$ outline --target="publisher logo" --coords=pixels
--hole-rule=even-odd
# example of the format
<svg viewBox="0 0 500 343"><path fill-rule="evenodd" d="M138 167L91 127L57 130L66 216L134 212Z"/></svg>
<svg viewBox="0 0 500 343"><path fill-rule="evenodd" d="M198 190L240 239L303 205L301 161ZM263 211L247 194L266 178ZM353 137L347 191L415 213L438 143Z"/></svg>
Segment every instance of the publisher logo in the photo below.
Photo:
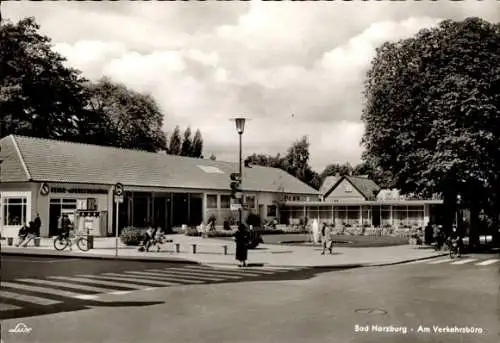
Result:
<svg viewBox="0 0 500 343"><path fill-rule="evenodd" d="M26 334L31 333L32 329L25 324L23 323L18 323L14 328L7 330L11 333L21 333Z"/></svg>

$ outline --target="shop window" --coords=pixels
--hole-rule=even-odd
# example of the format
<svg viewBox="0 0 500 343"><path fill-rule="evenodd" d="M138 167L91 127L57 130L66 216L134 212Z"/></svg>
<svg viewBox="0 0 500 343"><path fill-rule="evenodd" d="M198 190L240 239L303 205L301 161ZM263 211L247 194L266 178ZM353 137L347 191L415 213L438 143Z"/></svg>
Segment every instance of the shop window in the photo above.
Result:
<svg viewBox="0 0 500 343"><path fill-rule="evenodd" d="M27 197L9 197L3 199L3 208L4 218L3 225L20 225L24 224L27 220Z"/></svg>
<svg viewBox="0 0 500 343"><path fill-rule="evenodd" d="M220 196L221 202L221 208L226 209L230 208L230 203L231 197L228 195L222 195Z"/></svg>
<svg viewBox="0 0 500 343"><path fill-rule="evenodd" d="M277 215L277 210L276 205L268 205L267 208L267 216L270 217L276 217Z"/></svg>
<svg viewBox="0 0 500 343"><path fill-rule="evenodd" d="M255 196L251 195L247 195L246 198L246 203L248 208L251 209L255 209Z"/></svg>
<svg viewBox="0 0 500 343"><path fill-rule="evenodd" d="M217 195L213 194L209 194L208 196L207 194L207 208L212 209L217 209Z"/></svg>

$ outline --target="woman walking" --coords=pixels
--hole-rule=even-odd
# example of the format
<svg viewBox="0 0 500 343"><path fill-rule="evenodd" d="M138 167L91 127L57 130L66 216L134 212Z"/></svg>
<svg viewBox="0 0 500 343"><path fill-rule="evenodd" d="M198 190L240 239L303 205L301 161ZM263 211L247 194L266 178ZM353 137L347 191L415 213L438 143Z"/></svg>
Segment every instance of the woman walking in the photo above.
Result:
<svg viewBox="0 0 500 343"><path fill-rule="evenodd" d="M235 234L236 250L236 258L240 263L239 267L245 267L246 266L246 262L248 255L248 248L249 238L248 233L244 224L240 224L238 230Z"/></svg>

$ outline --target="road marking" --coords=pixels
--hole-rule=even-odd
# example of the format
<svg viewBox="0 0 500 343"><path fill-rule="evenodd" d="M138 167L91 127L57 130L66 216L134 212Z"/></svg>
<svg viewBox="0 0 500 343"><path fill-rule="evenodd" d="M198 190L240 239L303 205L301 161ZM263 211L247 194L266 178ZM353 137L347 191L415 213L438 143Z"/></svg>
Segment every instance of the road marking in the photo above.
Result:
<svg viewBox="0 0 500 343"><path fill-rule="evenodd" d="M9 304L4 303L0 303L0 312L5 311L17 310L23 308L21 307Z"/></svg>
<svg viewBox="0 0 500 343"><path fill-rule="evenodd" d="M33 296L18 293L7 291L2 290L1 292L0 290L0 297L2 298L13 299L25 302L33 303L44 306L57 304L61 302L49 299ZM10 305L13 306L15 305Z"/></svg>
<svg viewBox="0 0 500 343"><path fill-rule="evenodd" d="M185 267L189 269L200 270L215 270L221 274L237 275L254 276L261 276L264 274L269 274L267 273L262 273L260 270L259 272L251 270L244 269L232 270L229 269L222 271L219 269L212 269L205 267L191 266L187 266ZM169 268L165 268L166 271ZM275 273L271 272L269 273L273 274Z"/></svg>
<svg viewBox="0 0 500 343"><path fill-rule="evenodd" d="M99 297L99 295L79 295L74 297L82 300L90 300L95 299Z"/></svg>
<svg viewBox="0 0 500 343"><path fill-rule="evenodd" d="M102 280L100 279L105 279L120 280L117 278L113 278L103 277L92 275L76 275L82 277L83 277L88 279L84 282L99 284L120 287L134 289L138 290L139 289L144 289L144 286L141 286L136 284L121 282L116 282L112 281ZM86 279L82 279L80 280L84 280Z"/></svg>
<svg viewBox="0 0 500 343"><path fill-rule="evenodd" d="M139 279L132 276L131 275L115 274L111 273L114 275L109 275L110 276L104 275L92 276L92 278L107 280L112 280L121 282L126 281L130 288L133 284L131 283L134 283L138 290L142 290L146 288L143 287L149 287L143 284L148 284L149 280ZM172 282L168 282L171 284L168 286L174 286L183 285L183 283ZM113 276L115 275L119 275L117 276ZM144 285L139 285L142 284Z"/></svg>
<svg viewBox="0 0 500 343"><path fill-rule="evenodd" d="M58 279L77 282L88 283L92 284L92 285L96 284L99 286L110 286L108 290L107 289L105 293L109 292L109 289L113 289L113 287L121 287L126 288L123 284L114 282L95 280L90 280L85 278L75 277L59 277L55 276L57 277L48 277L51 278Z"/></svg>
<svg viewBox="0 0 500 343"><path fill-rule="evenodd" d="M48 260L42 260L44 261L37 260L33 260L15 259L10 259L7 261L11 262L30 263L57 263L75 261L80 261L83 259L74 258L72 259L66 259Z"/></svg>
<svg viewBox="0 0 500 343"><path fill-rule="evenodd" d="M428 264L438 264L450 262L450 259L443 259L441 260L440 260L428 262Z"/></svg>
<svg viewBox="0 0 500 343"><path fill-rule="evenodd" d="M194 273L184 272L178 271L174 271L156 270L156 273L152 270L147 272L151 274L152 275L162 276L166 276L183 277L195 279L214 281L214 282L219 281L224 281L228 279L218 276L220 277L215 277L212 275L202 275ZM146 273L146 272L142 272L142 273Z"/></svg>
<svg viewBox="0 0 500 343"><path fill-rule="evenodd" d="M22 279L21 281L38 284L58 287L62 287L79 290L84 291L99 293L105 293L109 291L109 288L103 288L90 286L86 285L74 284L66 282L54 281L49 280L33 279ZM58 276L48 277L49 278L56 279L60 280L61 278L64 280L67 278L65 277Z"/></svg>
<svg viewBox="0 0 500 343"><path fill-rule="evenodd" d="M159 280L161 279L156 278L152 280L150 279L153 277L143 277L141 278L136 278L136 280L140 281L140 282L153 285L166 286L179 285L179 283L177 283L173 284L172 282L160 281ZM102 275L118 276L122 276L122 274L108 273L106 273Z"/></svg>
<svg viewBox="0 0 500 343"><path fill-rule="evenodd" d="M497 262L500 261L500 259L491 259L489 260L488 260L475 264L479 266L484 266L492 264Z"/></svg>
<svg viewBox="0 0 500 343"><path fill-rule="evenodd" d="M82 294L56 289L40 287L13 282L1 282L1 286L7 287L15 289L20 289L34 292L41 293L49 294L59 296L73 298L84 295ZM19 282L24 280L20 279Z"/></svg>
<svg viewBox="0 0 500 343"><path fill-rule="evenodd" d="M467 259L463 260L450 263L453 265L460 265L468 263L475 261L477 261L477 259Z"/></svg>
<svg viewBox="0 0 500 343"><path fill-rule="evenodd" d="M106 294L117 295L123 295L131 293L133 291L115 291L113 292L109 292ZM144 289L142 290L148 290L146 289L148 288Z"/></svg>
<svg viewBox="0 0 500 343"><path fill-rule="evenodd" d="M241 279L242 277L243 276L229 275L222 275L216 271L206 270L208 271L195 271L185 270L181 268L167 268L169 269L164 269L171 273L177 274L196 275L206 275L210 277L213 276L224 276L222 277L224 278L220 280L231 279ZM152 269L146 271L159 272L164 272L164 270L158 269Z"/></svg>
<svg viewBox="0 0 500 343"><path fill-rule="evenodd" d="M150 273L142 272L130 271L126 271L123 273L127 273L132 274L135 276L141 277L150 280L148 279L157 280L165 280L165 279L169 280L173 279L175 281L180 281L186 283L196 283L198 284L205 283L208 281L201 280L185 277L180 277L173 275L165 275L161 274L161 276L158 276L150 275L154 273Z"/></svg>

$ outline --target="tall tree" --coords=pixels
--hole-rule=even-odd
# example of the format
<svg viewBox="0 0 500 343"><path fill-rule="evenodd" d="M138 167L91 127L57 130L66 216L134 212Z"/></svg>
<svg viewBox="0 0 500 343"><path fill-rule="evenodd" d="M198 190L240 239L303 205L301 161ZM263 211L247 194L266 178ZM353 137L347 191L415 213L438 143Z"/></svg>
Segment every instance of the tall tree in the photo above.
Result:
<svg viewBox="0 0 500 343"><path fill-rule="evenodd" d="M168 149L169 154L174 155L179 155L181 151L181 140L182 142L179 126L176 126L170 138Z"/></svg>
<svg viewBox="0 0 500 343"><path fill-rule="evenodd" d="M245 163L277 168L281 169L296 177L313 188L319 189L321 182L320 175L311 168L308 163L309 159L309 142L307 136L303 136L303 137L294 142L291 147L287 150L287 154L282 157L279 153L275 156L254 153L245 159Z"/></svg>
<svg viewBox="0 0 500 343"><path fill-rule="evenodd" d="M192 156L193 151L192 146L193 145L191 135L191 128L188 126L185 131L184 134L181 146L180 156Z"/></svg>
<svg viewBox="0 0 500 343"><path fill-rule="evenodd" d="M353 173L353 168L349 162L344 163L346 164L342 164L336 163L327 165L321 173L320 176L322 181L328 176L334 176L338 174L341 176L352 175Z"/></svg>
<svg viewBox="0 0 500 343"><path fill-rule="evenodd" d="M201 132L199 129L197 129L194 136L192 143L192 151L191 156L197 158L203 158L203 140Z"/></svg>
<svg viewBox="0 0 500 343"><path fill-rule="evenodd" d="M448 20L441 22L437 28L422 30L415 37L394 43L386 43L378 48L365 84L366 101L362 116L366 128L362 143L365 149L364 158L376 167L392 175L394 185L404 193L418 193L428 196L434 193L442 194L446 213L444 225L449 229L452 222L458 193L471 205L480 194L483 199L491 194L497 181L500 168L500 95L500 26L477 18L469 18L459 22Z"/></svg>
<svg viewBox="0 0 500 343"><path fill-rule="evenodd" d="M143 94L130 89L123 84L114 82L108 78L102 78L97 83L88 83L88 90L91 99L90 104L91 108L94 112L104 116L109 120L113 129L115 136L115 145L125 148L136 149L154 152L166 149L166 138L162 129L164 116L157 103L154 98L147 94Z"/></svg>
<svg viewBox="0 0 500 343"><path fill-rule="evenodd" d="M98 117L88 118L91 114L86 111L85 81L77 70L64 66L65 59L60 55L52 50L50 38L39 33L40 28L33 18L26 18L14 24L9 21L2 20L0 27L0 62L2 73L0 80L0 127L2 135L15 134L55 139L78 140L93 133L92 130L86 132L81 130L81 121L90 123L101 124Z"/></svg>

